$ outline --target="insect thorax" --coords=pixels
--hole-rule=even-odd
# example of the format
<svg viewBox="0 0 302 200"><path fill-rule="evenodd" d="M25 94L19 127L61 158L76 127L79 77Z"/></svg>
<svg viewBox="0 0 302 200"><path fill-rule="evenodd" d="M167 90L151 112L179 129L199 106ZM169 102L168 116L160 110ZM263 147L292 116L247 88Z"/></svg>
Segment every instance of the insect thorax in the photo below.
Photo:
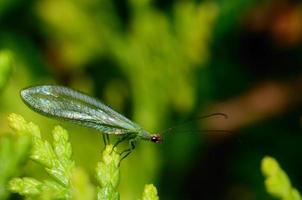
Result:
<svg viewBox="0 0 302 200"><path fill-rule="evenodd" d="M151 136L152 135L148 132L142 129L141 128L138 132L137 136L141 139L146 140L150 140Z"/></svg>

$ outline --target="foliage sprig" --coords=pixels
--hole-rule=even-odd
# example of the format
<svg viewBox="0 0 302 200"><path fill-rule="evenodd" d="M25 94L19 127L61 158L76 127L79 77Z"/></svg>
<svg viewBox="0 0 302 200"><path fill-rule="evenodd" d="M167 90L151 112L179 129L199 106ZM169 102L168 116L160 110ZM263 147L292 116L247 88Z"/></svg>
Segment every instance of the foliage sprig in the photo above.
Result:
<svg viewBox="0 0 302 200"><path fill-rule="evenodd" d="M267 156L265 157L264 157L261 164L261 168L262 172L266 179L265 184L267 192L273 196L283 200L301 200L301 196L297 189L294 188L291 183L289 178L279 165L277 161L272 157Z"/></svg>
<svg viewBox="0 0 302 200"><path fill-rule="evenodd" d="M89 200L95 199L96 196L98 200L118 200L120 195L117 189L120 181L120 171L119 167L120 161L120 156L115 149L114 151L112 145L107 145L102 154L102 159L98 164L96 170L96 176L99 186L96 187L90 183L89 178L83 170L75 167L75 162L71 159L72 153L71 145L68 140L68 132L60 126L56 126L53 130L53 143L52 145L47 141L42 140L39 127L31 122L26 122L21 115L11 114L9 117L9 124L10 126L18 136L26 136L30 139L32 146L30 154L30 158L42 166L51 178L41 181L31 177L13 178L9 183L9 189L13 192L17 193L29 199L73 199L78 200L82 199ZM152 185L147 185L143 194L142 200L158 200L156 188Z"/></svg>

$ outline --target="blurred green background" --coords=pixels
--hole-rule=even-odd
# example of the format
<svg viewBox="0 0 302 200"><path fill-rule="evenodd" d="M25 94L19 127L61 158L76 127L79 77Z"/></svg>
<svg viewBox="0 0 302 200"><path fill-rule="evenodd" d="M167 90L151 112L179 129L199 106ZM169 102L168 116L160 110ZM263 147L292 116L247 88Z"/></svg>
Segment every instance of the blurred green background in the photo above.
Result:
<svg viewBox="0 0 302 200"><path fill-rule="evenodd" d="M101 136L98 132L71 124L49 119L33 112L23 104L18 94L22 88L39 84L60 84L80 90L98 98L151 132L156 132L208 113L221 112L228 114L229 119L213 118L195 121L183 131L176 130L167 136L161 145L141 141L135 151L122 163L120 193L123 200L139 198L145 183L153 183L157 186L161 199L184 199L237 200L272 199L265 191L264 179L260 171L260 161L266 155L274 156L288 173L293 183L298 189L302 189L301 128L302 86L302 2L295 0L219 0L207 1L171 0L167 1L135 0L122 1L96 0L0 0L0 50L9 50L13 59L13 69L8 69L0 63L0 135L9 132L6 120L7 114L14 112L39 125L45 139L50 139L52 126L60 123L69 131L76 163L88 171L93 181L95 167L103 147ZM37 177L44 177L46 173L34 163L27 163L19 174ZM228 130L229 133L207 133L197 129Z"/></svg>

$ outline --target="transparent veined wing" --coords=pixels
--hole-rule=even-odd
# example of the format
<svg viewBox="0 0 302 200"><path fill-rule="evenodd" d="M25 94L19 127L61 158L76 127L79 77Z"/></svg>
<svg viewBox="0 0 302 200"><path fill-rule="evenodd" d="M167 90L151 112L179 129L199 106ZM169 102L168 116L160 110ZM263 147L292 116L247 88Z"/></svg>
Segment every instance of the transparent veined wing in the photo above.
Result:
<svg viewBox="0 0 302 200"><path fill-rule="evenodd" d="M70 121L77 124L96 129L104 133L111 134L122 134L127 132L136 131L141 128L139 126L125 117L99 101L87 95L69 88L61 86L49 85L42 85L40 86L35 86L21 90L21 97L28 106L40 113L47 116Z"/></svg>

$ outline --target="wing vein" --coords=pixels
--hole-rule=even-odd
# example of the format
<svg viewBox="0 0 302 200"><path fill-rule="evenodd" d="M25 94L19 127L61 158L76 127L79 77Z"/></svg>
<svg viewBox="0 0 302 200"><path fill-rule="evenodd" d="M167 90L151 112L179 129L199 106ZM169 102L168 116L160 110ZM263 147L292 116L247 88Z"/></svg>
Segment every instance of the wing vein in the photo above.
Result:
<svg viewBox="0 0 302 200"><path fill-rule="evenodd" d="M102 132L110 134L121 134L132 130L134 131L140 128L139 126L130 120L99 101L89 96L82 93L66 87L49 85L43 85L41 86L36 86L25 89L21 91L21 96L25 103L33 109L41 114L59 119L67 120L77 124L96 129Z"/></svg>

